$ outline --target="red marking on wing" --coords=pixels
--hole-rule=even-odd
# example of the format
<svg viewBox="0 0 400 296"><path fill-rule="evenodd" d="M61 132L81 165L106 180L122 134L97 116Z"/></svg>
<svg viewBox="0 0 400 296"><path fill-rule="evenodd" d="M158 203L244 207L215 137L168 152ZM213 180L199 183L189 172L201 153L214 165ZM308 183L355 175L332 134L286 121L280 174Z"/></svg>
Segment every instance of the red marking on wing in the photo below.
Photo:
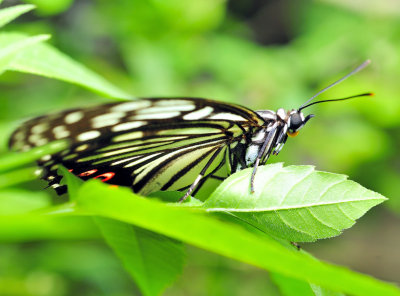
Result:
<svg viewBox="0 0 400 296"><path fill-rule="evenodd" d="M87 171L80 174L77 176L83 177L91 175L97 172L99 170L95 169L93 169L88 171Z"/></svg>
<svg viewBox="0 0 400 296"><path fill-rule="evenodd" d="M102 182L106 182L115 176L115 173L113 172L106 172L108 173L104 173L93 178L94 179L100 178Z"/></svg>

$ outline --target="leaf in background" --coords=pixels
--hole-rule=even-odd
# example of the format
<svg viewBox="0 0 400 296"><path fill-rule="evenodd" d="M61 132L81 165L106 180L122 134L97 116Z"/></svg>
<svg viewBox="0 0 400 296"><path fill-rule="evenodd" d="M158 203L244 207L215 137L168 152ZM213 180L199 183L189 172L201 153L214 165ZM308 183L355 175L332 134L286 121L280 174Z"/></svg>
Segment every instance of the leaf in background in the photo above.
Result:
<svg viewBox="0 0 400 296"><path fill-rule="evenodd" d="M16 55L18 53L22 50L37 43L44 41L50 38L50 35L39 35L31 37L22 37L17 39L13 36L14 34L5 33L1 33L0 36L0 74L7 70L7 68Z"/></svg>
<svg viewBox="0 0 400 296"><path fill-rule="evenodd" d="M37 179L38 177L36 174L37 167L27 167L29 168L25 168L5 173L1 173L0 176L0 189L7 187L8 187Z"/></svg>
<svg viewBox="0 0 400 296"><path fill-rule="evenodd" d="M97 180L91 180L84 183L78 193L76 208L78 212L83 210L87 214L109 218L132 224L156 232L193 245L267 270L284 274L288 276L320 285L336 291L341 291L354 295L400 295L400 290L394 285L382 282L368 276L353 272L345 268L321 262L306 256L300 252L294 252L287 249L274 240L251 233L236 225L220 221L200 211L184 207L174 207L154 200L143 198L132 193L128 188L110 188Z"/></svg>
<svg viewBox="0 0 400 296"><path fill-rule="evenodd" d="M110 83L99 75L74 60L48 44L36 44L21 50L15 58L9 63L8 70L34 74L64 81L81 86L107 97L123 99L132 99L132 96L126 93ZM7 33L8 37L17 40L26 38L26 35L19 33Z"/></svg>
<svg viewBox="0 0 400 296"><path fill-rule="evenodd" d="M184 251L183 244L178 241L142 228L136 227L130 224L124 223L116 220L104 218L96 218L95 220L100 228L106 240L120 259L128 272L129 272L144 295L149 296L160 295L162 291L176 280L177 276L182 273L184 262Z"/></svg>
<svg viewBox="0 0 400 296"><path fill-rule="evenodd" d="M21 215L0 216L0 242L22 242L42 240L63 240L96 239L100 237L97 227L93 223L92 219L88 219L87 217L77 217L48 215L26 214Z"/></svg>
<svg viewBox="0 0 400 296"><path fill-rule="evenodd" d="M4 216L21 214L40 209L47 207L51 205L50 196L43 191L35 192L31 192L26 190L18 189L0 190L0 216Z"/></svg>
<svg viewBox="0 0 400 296"><path fill-rule="evenodd" d="M346 179L348 176L317 171L311 166L293 166L283 167L283 163L278 163L260 167L257 172L255 180L255 193L250 194L249 187L252 168L241 171L227 178L206 201L203 206L208 211L227 211L272 235L284 238L290 241L313 241L338 235L345 229L353 225L357 219L363 215L372 207L386 200L382 195L364 188L355 182Z"/></svg>
<svg viewBox="0 0 400 296"><path fill-rule="evenodd" d="M67 10L72 4L74 0L23 0L23 1L28 3L32 3L37 6L36 7L35 14L37 14L41 16L49 16L59 14Z"/></svg>
<svg viewBox="0 0 400 296"><path fill-rule="evenodd" d="M63 140L58 140L42 146L34 148L26 152L12 152L4 154L0 157L0 173L6 171L17 168L24 165L29 164L39 159L39 158L48 154L52 154L60 151L68 147L68 142Z"/></svg>
<svg viewBox="0 0 400 296"><path fill-rule="evenodd" d="M0 27L1 27L15 19L21 15L35 8L35 6L30 4L26 4L24 5L19 5L6 8L0 10Z"/></svg>

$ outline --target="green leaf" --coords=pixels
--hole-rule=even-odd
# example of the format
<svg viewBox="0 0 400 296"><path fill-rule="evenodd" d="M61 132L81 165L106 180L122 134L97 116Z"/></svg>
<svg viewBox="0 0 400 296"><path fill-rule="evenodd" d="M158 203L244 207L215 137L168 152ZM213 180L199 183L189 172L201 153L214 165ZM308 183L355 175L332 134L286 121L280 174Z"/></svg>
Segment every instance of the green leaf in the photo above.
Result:
<svg viewBox="0 0 400 296"><path fill-rule="evenodd" d="M227 178L206 201L203 206L210 212L219 211L227 211L233 214L268 233L292 241L313 241L338 235L345 229L351 227L359 217L363 215L372 207L386 200L382 195L364 188L355 182L347 180L347 176L319 171L315 171L313 166L293 166L283 167L282 163L259 167L255 180L255 193L251 194L249 189L250 179L252 168L241 171Z"/></svg>
<svg viewBox="0 0 400 296"><path fill-rule="evenodd" d="M342 293L331 291L322 287L312 284L310 284L310 285L315 296L346 296Z"/></svg>
<svg viewBox="0 0 400 296"><path fill-rule="evenodd" d="M182 273L184 262L184 255L183 244L180 242L162 235L125 223L115 220L103 218L97 218L95 219L108 243L113 249L122 262L126 269L131 275L144 295L152 296L161 294L164 289L175 281L178 275Z"/></svg>
<svg viewBox="0 0 400 296"><path fill-rule="evenodd" d="M289 277L276 273L271 273L270 276L274 283L278 286L282 296L295 296L299 295L304 296L315 296L315 295L312 290L309 283L296 279Z"/></svg>
<svg viewBox="0 0 400 296"><path fill-rule="evenodd" d="M135 225L173 238L216 253L231 258L271 271L326 287L335 291L340 291L354 295L400 295L400 290L392 284L382 282L369 276L360 274L341 267L318 261L298 252L289 250L272 239L251 233L236 225L220 221L215 218L208 216L202 211L185 207L170 206L156 200L143 198L132 193L128 188L110 188L97 180L91 180L83 184L78 194L76 207L78 211L83 211L89 214L114 219Z"/></svg>
<svg viewBox="0 0 400 296"><path fill-rule="evenodd" d="M37 169L36 167L28 167L30 168L25 168L5 173L0 174L0 189L29 181L36 180L38 177L35 173Z"/></svg>
<svg viewBox="0 0 400 296"><path fill-rule="evenodd" d="M60 141L55 141L45 145L38 147L32 149L26 152L14 152L3 154L0 158L0 172L2 172L16 168L24 165L29 164L48 154L52 154L58 152L59 152L68 147L68 142L63 140L58 140Z"/></svg>
<svg viewBox="0 0 400 296"><path fill-rule="evenodd" d="M70 172L63 166L59 166L58 173L60 173L63 177L64 178L60 181L62 185L67 184L68 188L68 193L71 200L74 200L75 196L77 196L78 191L80 187L83 183L84 181L75 175Z"/></svg>
<svg viewBox="0 0 400 296"><path fill-rule="evenodd" d="M70 240L99 238L100 235L96 227L91 220L86 217L58 216L50 215L24 214L22 215L0 216L0 242L22 242L48 239L53 240Z"/></svg>
<svg viewBox="0 0 400 296"><path fill-rule="evenodd" d="M50 35L39 35L31 37L18 38L18 39L14 38L13 34L5 33L0 33L0 42L1 46L0 51L0 74L6 70L9 65L15 57L17 53L26 48L35 44L46 40L50 38Z"/></svg>
<svg viewBox="0 0 400 296"><path fill-rule="evenodd" d="M13 215L21 214L40 209L46 207L50 206L50 197L44 191L40 192L32 192L24 190L18 189L11 189L9 190L4 190L0 191L0 216Z"/></svg>
<svg viewBox="0 0 400 296"><path fill-rule="evenodd" d="M2 27L6 24L10 22L18 17L23 14L34 9L35 7L36 6L30 4L27 4L23 5L19 5L6 8L0 10L0 27Z"/></svg>
<svg viewBox="0 0 400 296"><path fill-rule="evenodd" d="M24 2L32 3L36 5L36 8L35 13L41 16L49 16L59 14L67 10L72 4L74 0L24 0Z"/></svg>
<svg viewBox="0 0 400 296"><path fill-rule="evenodd" d="M299 295L304 296L345 296L339 292L330 291L326 289L310 283L289 277L276 273L272 273L270 276L273 281L279 288L282 296L295 296Z"/></svg>
<svg viewBox="0 0 400 296"><path fill-rule="evenodd" d="M110 83L100 76L48 44L36 44L36 45L28 47L21 51L19 53L12 61L9 65L8 70L10 70L39 75L72 83L86 88L107 97L123 99L130 99L133 97ZM16 39L26 37L25 35L18 33L12 33L12 37Z"/></svg>

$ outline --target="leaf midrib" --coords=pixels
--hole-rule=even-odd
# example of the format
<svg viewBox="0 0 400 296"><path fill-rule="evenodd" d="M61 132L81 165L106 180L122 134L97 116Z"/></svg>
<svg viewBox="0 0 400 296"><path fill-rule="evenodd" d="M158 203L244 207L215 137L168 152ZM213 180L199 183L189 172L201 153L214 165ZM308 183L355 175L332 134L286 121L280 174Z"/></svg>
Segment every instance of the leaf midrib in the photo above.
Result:
<svg viewBox="0 0 400 296"><path fill-rule="evenodd" d="M351 199L340 201L332 201L321 203L312 203L301 205L288 206L282 207L276 207L254 208L249 209L243 208L239 209L235 208L206 208L205 210L208 212L224 211L235 212L261 212L278 211L296 209L315 207L329 205L336 205L345 204L353 202L363 202L367 200L385 200L385 198L379 197L363 197L363 199Z"/></svg>

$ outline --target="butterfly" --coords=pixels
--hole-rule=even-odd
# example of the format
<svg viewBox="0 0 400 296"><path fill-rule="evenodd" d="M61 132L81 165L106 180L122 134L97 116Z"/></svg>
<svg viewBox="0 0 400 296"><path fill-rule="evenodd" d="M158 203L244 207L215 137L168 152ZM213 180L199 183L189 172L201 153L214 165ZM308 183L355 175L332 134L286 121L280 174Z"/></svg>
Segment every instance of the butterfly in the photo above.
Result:
<svg viewBox="0 0 400 296"><path fill-rule="evenodd" d="M61 195L67 191L66 185L59 184L62 178L57 172L60 164L82 180L99 179L108 184L131 187L134 192L144 195L157 191L186 191L181 201L194 194L208 178L223 179L233 173L249 167L253 167L249 190L254 191L254 178L258 166L266 163L270 155L278 155L289 137L296 137L300 130L314 115L304 115L302 110L317 103L345 100L357 97L372 95L368 93L339 99L314 101L309 103L318 95L365 67L370 61L366 61L350 73L319 92L308 100L299 108L287 111L283 109L255 111L239 105L198 98L153 98L113 103L82 109L77 108L35 118L24 123L12 134L9 144L10 148L17 151L24 151L56 140L65 139L69 141L68 149L52 155L45 155L37 162L43 169L42 178L48 181L49 185Z"/></svg>

